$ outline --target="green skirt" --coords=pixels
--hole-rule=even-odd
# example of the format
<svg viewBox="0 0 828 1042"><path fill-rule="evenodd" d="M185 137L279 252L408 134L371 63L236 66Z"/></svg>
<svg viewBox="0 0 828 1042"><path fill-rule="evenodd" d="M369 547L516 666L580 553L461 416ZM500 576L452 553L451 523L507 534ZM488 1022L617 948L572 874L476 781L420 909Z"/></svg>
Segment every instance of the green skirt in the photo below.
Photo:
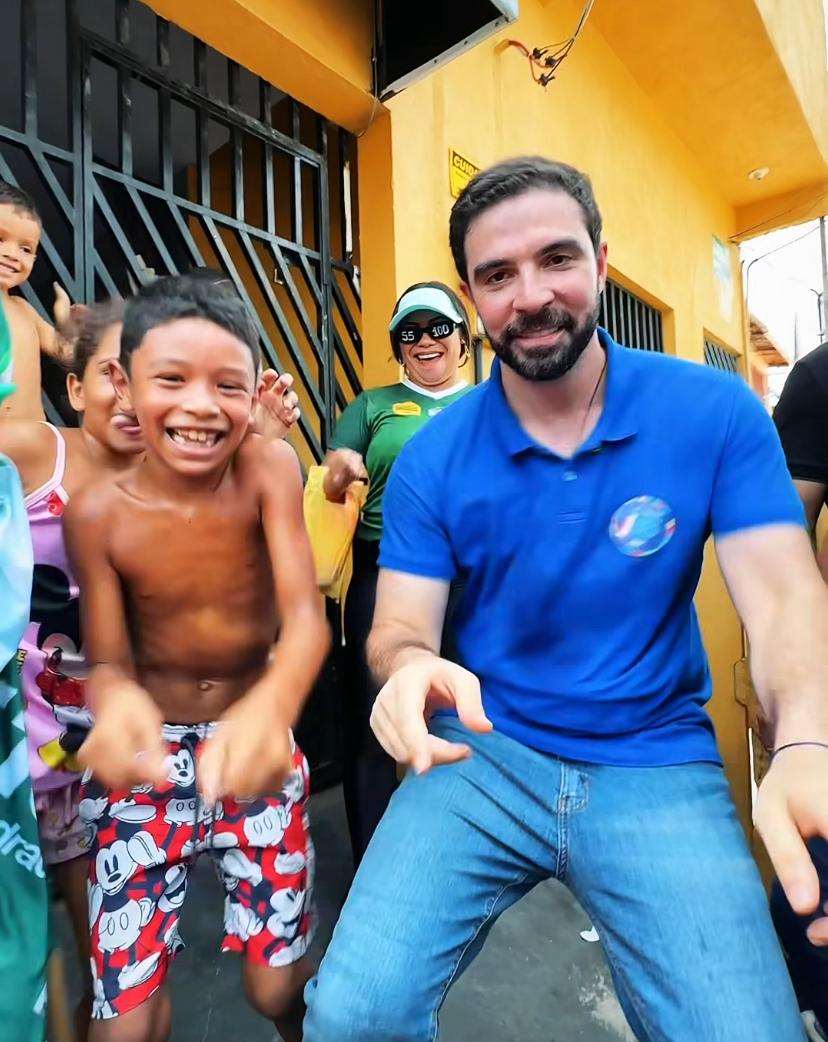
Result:
<svg viewBox="0 0 828 1042"><path fill-rule="evenodd" d="M45 871L40 851L30 775L17 661L13 659L0 673L0 982L0 1037L18 1042L42 1042L45 1030L49 906Z"/></svg>

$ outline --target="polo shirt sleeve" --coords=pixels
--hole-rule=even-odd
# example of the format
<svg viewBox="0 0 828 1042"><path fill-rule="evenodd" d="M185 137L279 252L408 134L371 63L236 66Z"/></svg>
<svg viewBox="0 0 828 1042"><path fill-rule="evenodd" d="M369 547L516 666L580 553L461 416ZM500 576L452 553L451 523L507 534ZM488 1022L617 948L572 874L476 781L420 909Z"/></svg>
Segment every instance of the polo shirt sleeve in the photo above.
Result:
<svg viewBox="0 0 828 1042"><path fill-rule="evenodd" d="M440 508L443 483L440 479L440 469L433 460L424 457L423 451L426 447L421 437L416 436L402 451L392 468L383 499L383 528L379 559L380 567L419 576L449 581L455 577L457 571L448 533Z"/></svg>
<svg viewBox="0 0 828 1042"><path fill-rule="evenodd" d="M774 419L792 477L828 485L828 397L816 378L810 366L799 361L792 369L787 379L774 413Z"/></svg>
<svg viewBox="0 0 828 1042"><path fill-rule="evenodd" d="M787 523L805 526L804 511L789 474L778 435L771 419L757 395L740 379L730 379L731 407L714 482L710 511L711 528L715 535L722 536L739 530L771 524Z"/></svg>
<svg viewBox="0 0 828 1042"><path fill-rule="evenodd" d="M366 392L361 392L343 412L336 425L328 446L330 450L345 449L350 449L357 452L364 457L368 450L371 438L371 432L368 417L368 397Z"/></svg>

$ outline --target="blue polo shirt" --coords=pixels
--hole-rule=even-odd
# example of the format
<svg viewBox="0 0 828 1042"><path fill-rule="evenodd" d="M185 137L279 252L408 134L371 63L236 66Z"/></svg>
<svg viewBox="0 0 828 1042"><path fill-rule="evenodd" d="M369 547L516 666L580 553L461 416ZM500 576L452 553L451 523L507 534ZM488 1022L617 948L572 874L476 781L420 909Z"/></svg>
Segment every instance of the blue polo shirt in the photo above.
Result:
<svg viewBox="0 0 828 1042"><path fill-rule="evenodd" d="M386 569L446 580L461 576L466 582L456 615L458 647L463 664L480 678L485 709L496 729L531 747L581 762L646 766L719 760L713 728L704 706L711 694L711 680L693 603L707 538L771 523L803 524L803 510L788 473L776 430L756 395L737 377L668 356L623 348L598 330L608 358L604 409L595 430L573 458L562 458L532 440L509 407L496 362L490 380L438 415L407 443L394 466L385 494L380 566Z"/></svg>

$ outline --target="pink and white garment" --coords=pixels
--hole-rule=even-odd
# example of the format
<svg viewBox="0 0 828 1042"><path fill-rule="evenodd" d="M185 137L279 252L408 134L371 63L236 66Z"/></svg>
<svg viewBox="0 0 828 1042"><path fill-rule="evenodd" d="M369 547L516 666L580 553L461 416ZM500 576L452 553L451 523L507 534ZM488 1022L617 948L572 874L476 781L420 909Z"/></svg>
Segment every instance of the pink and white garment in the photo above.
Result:
<svg viewBox="0 0 828 1042"><path fill-rule="evenodd" d="M36 798L50 792L67 788L79 779L73 755L92 722L84 701L83 684L85 669L82 657L77 583L70 569L63 537L62 516L69 498L63 483L66 464L66 443L59 430L50 424L46 424L55 436L56 452L54 471L48 481L25 498L34 555L34 572L29 623L19 648L31 775Z"/></svg>

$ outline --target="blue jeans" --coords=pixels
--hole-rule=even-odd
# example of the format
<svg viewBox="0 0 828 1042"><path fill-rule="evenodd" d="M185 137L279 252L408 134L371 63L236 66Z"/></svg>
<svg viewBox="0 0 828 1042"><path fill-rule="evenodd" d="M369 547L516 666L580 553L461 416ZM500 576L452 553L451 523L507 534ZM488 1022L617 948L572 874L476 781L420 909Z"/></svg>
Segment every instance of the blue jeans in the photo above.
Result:
<svg viewBox="0 0 828 1042"><path fill-rule="evenodd" d="M471 759L406 779L395 794L362 863L317 978L308 985L304 1042L429 1042L437 1037L439 1011L448 989L477 954L497 917L541 881L555 876L569 887L599 931L620 999L633 1031L642 1042L802 1042L805 1037L795 998L771 921L763 887L736 817L722 769L706 763L654 768L607 767L568 762L531 750L500 734L472 736L454 718L433 719L434 732L472 745Z"/></svg>

